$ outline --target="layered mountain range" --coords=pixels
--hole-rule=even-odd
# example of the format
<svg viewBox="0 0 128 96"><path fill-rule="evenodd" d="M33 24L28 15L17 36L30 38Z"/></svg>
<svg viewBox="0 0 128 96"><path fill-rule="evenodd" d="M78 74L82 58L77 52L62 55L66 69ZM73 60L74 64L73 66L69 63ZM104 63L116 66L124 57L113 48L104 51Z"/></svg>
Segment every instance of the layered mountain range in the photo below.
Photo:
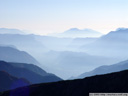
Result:
<svg viewBox="0 0 128 96"><path fill-rule="evenodd" d="M31 55L31 57L35 58L36 59L35 63L34 61L31 62L30 58L25 60L20 61L20 59L14 60L13 61L9 60L9 62L15 62L17 61L23 63L27 63L36 64L36 62L40 63L40 67L51 73L53 73L61 77L62 78L66 79L72 76L76 76L88 71L90 71L95 68L102 65L108 65L116 63L127 59L127 32L128 32L127 28L121 28L119 29L111 32L101 37L97 38L87 37L89 38L70 38L68 37L64 38L47 36L43 36L31 34L12 34L13 32L12 30L8 31L10 29L4 29L5 31L7 30L7 34L0 34L0 42L1 46L8 46L12 47L12 46L27 53ZM72 29L65 32L64 33L68 34L78 32L83 34L83 32L76 28L72 28ZM14 55L15 59L16 58L20 57L18 56L15 57L15 53ZM7 60L5 59L1 59L5 61ZM73 32L68 32L71 31ZM22 58L24 57L23 55Z"/></svg>
<svg viewBox="0 0 128 96"><path fill-rule="evenodd" d="M0 91L4 91L12 89L19 87L28 85L32 84L43 83L50 82L54 82L62 80L62 79L55 75L50 73L48 73L43 69L38 66L42 66L41 65L36 59L26 52L25 51L21 51L15 48L16 47L8 46L0 46L0 71L1 75L0 84L1 84ZM14 83L14 87L13 85Z"/></svg>
<svg viewBox="0 0 128 96"><path fill-rule="evenodd" d="M18 79L22 78L29 82L30 82L30 84L44 83L49 82L61 81L62 79L53 74L48 73L42 69L35 65L22 63L12 63L1 61L0 62L0 71L5 72L8 74L11 74L8 76L10 76L14 77ZM3 81L2 80L3 84L6 84L6 80L5 82ZM6 89L9 89L7 88L6 87L5 85L5 88ZM7 85L9 86L8 83ZM2 90L4 89L0 89L1 90Z"/></svg>

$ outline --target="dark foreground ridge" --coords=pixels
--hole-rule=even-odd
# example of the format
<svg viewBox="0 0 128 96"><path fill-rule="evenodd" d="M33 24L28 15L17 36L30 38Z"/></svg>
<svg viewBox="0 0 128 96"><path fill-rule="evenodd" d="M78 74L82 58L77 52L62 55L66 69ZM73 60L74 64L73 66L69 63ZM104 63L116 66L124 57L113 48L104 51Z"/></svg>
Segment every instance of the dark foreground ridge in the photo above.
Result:
<svg viewBox="0 0 128 96"><path fill-rule="evenodd" d="M119 93L128 92L128 70L124 70L126 71L117 72L104 75L100 75L89 77L82 79L66 81L61 81L53 83L38 84L20 88L10 91L8 91L3 93L2 92L0 96L89 96L89 93L93 92L95 93L99 92L100 93L111 93L109 92Z"/></svg>

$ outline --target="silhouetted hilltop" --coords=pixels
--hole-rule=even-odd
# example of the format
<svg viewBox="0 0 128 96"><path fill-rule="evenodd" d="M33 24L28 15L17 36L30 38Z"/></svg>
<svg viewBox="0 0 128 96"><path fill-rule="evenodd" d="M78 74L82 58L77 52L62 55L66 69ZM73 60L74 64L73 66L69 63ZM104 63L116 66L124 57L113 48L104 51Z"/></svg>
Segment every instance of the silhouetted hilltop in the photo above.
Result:
<svg viewBox="0 0 128 96"><path fill-rule="evenodd" d="M82 79L67 81L62 81L54 83L40 84L29 86L27 88L30 90L27 93L29 92L29 95L30 96L89 96L89 93L111 93L109 92L115 93L119 93L128 92L128 82L127 84L128 78L128 70L123 71L119 72L104 75L100 75L89 77ZM13 92L13 96L16 96L15 94L21 94L17 96L29 96L28 95L28 94L25 94L26 90L25 89L26 87L22 87L24 88L19 88L14 90L3 93L0 96L9 96L11 92L12 94Z"/></svg>

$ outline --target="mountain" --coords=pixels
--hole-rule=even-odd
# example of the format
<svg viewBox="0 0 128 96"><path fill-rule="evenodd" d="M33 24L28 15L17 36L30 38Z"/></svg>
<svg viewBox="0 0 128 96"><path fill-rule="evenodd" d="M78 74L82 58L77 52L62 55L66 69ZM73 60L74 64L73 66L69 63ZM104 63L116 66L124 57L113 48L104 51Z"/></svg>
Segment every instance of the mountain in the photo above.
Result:
<svg viewBox="0 0 128 96"><path fill-rule="evenodd" d="M12 76L6 72L4 71L0 71L0 92L14 89L20 87L27 86L31 84L26 80L22 78L19 79L13 76Z"/></svg>
<svg viewBox="0 0 128 96"><path fill-rule="evenodd" d="M32 71L42 76L55 76L56 78L60 78L51 73L48 73L41 68L35 65L31 64L21 63L17 63L9 62L10 65L18 68L24 68L28 70Z"/></svg>
<svg viewBox="0 0 128 96"><path fill-rule="evenodd" d="M35 60L32 56L27 53L23 51L21 51L13 47L5 46L0 46L0 60L2 60L10 62L14 62L27 63L35 64L39 64L38 61Z"/></svg>
<svg viewBox="0 0 128 96"><path fill-rule="evenodd" d="M47 48L51 50L60 51L62 51L67 50L67 46L72 42L73 38L61 38L57 37L45 36L34 35L34 36L37 41L42 42L43 45Z"/></svg>
<svg viewBox="0 0 128 96"><path fill-rule="evenodd" d="M24 78L33 84L39 83L52 82L63 80L58 77L52 74L50 74L46 72L40 68L35 65L30 64L26 65L28 64L18 63L10 63L2 61L0 61L0 71L4 71L15 77L20 78Z"/></svg>
<svg viewBox="0 0 128 96"><path fill-rule="evenodd" d="M0 34L0 44L2 45L6 45L6 46L10 45L8 46L13 45L14 46L20 50L22 50L28 52L30 54L34 57L38 57L38 54L42 54L44 52L48 50L42 43L36 40L34 36L36 35L30 34Z"/></svg>
<svg viewBox="0 0 128 96"><path fill-rule="evenodd" d="M77 76L86 71L89 71L95 68L104 64L108 65L109 64L117 63L118 61L118 60L114 58L110 58L98 56L90 55L86 53L82 52L78 52L66 51L51 51L47 52L48 53L42 55L41 59L38 61L41 62L43 64L47 64L46 67L48 68L47 71L55 74L62 78L66 79L72 76Z"/></svg>
<svg viewBox="0 0 128 96"><path fill-rule="evenodd" d="M0 34L25 34L25 32L21 31L22 30L14 29L4 28L0 28Z"/></svg>
<svg viewBox="0 0 128 96"><path fill-rule="evenodd" d="M119 60L120 58L120 61L127 59L128 55L127 48L128 50L128 28L121 28L119 29L115 30L117 31L113 31L103 36L94 42L93 43L82 46L80 50L82 49L83 51L88 53L89 54L101 56L114 57L118 58Z"/></svg>
<svg viewBox="0 0 128 96"><path fill-rule="evenodd" d="M95 38L61 38L57 37L45 36L30 34L11 34L7 33L9 34L0 34L0 45L9 46L14 46L18 49L24 51L28 53L32 56L37 60L43 59L42 56L45 52L47 52L51 50L58 51L79 51L79 47L83 46L84 45L92 42L96 40ZM17 30L19 29L14 29ZM11 29L10 30L11 32Z"/></svg>
<svg viewBox="0 0 128 96"><path fill-rule="evenodd" d="M99 38L75 38L68 44L67 49L67 51L71 51L80 52L80 48L81 46L89 44L94 42Z"/></svg>
<svg viewBox="0 0 128 96"><path fill-rule="evenodd" d="M50 50L59 51L79 51L79 47L83 46L83 45L91 43L97 40L99 38L61 38L57 37L47 36L33 35L37 41L42 42L43 45Z"/></svg>
<svg viewBox="0 0 128 96"><path fill-rule="evenodd" d="M97 68L96 68L93 70L89 72L86 72L77 77L78 78L82 78L86 77L91 76L102 74L113 73L111 72L116 72L128 69L128 60L126 61L125 61L115 64L111 65L107 65L101 66Z"/></svg>
<svg viewBox="0 0 128 96"><path fill-rule="evenodd" d="M102 33L95 31L91 29L85 29L81 30L77 28L72 28L62 33L51 34L51 36L60 37L74 38L79 38L92 37L99 37L103 35Z"/></svg>
<svg viewBox="0 0 128 96"><path fill-rule="evenodd" d="M128 93L127 87L128 89L128 82L127 84L128 78L128 70L126 70L124 71L108 74L102 75L98 75L90 77L89 77L82 79L66 81L57 82L53 83L41 84L33 85L26 87L24 87L20 88L5 92L1 93L0 96L16 96L16 94L21 94L18 96L89 96L89 93ZM29 93L24 89L27 88L29 89Z"/></svg>

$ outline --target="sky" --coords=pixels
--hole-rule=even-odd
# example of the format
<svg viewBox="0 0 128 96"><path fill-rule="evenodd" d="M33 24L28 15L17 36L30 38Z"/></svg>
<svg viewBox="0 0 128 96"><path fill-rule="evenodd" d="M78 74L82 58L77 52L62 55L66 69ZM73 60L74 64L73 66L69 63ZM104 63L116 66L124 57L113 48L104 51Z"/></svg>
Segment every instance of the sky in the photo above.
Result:
<svg viewBox="0 0 128 96"><path fill-rule="evenodd" d="M56 33L62 32L71 28L77 28L82 29L89 28L103 33L107 33L110 31L120 27L128 27L128 10L127 12L128 6L128 0L0 0L0 28L14 28L32 32L36 34L43 34Z"/></svg>

